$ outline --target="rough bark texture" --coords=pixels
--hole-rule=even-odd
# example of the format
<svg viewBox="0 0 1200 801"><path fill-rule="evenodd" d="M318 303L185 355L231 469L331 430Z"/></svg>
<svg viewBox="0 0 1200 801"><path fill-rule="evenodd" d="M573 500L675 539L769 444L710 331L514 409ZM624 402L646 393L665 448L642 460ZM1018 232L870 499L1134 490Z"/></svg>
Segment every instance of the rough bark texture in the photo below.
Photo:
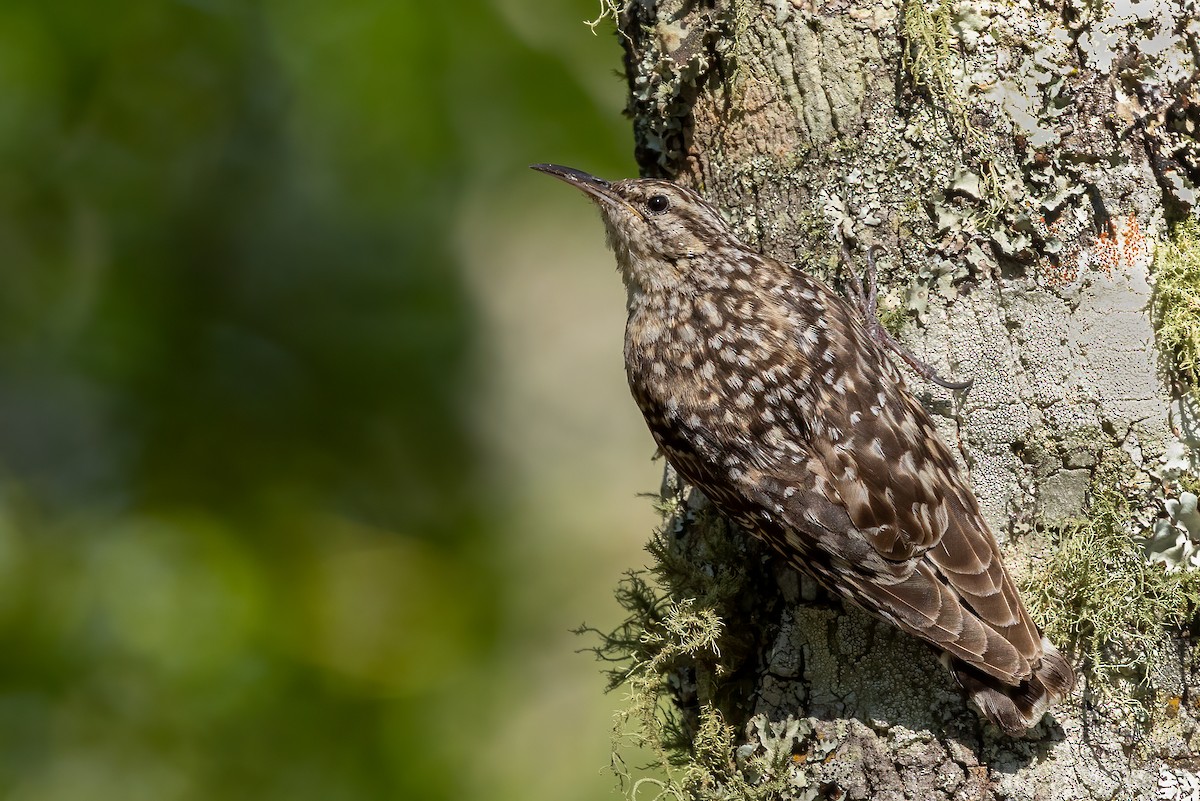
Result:
<svg viewBox="0 0 1200 801"><path fill-rule="evenodd" d="M647 174L669 176L695 187L727 211L747 242L837 283L835 231L886 249L880 294L904 340L945 375L975 379L968 393L954 393L911 379L963 461L1013 572L1034 588L1056 543L1046 532L1084 514L1102 465L1120 461L1118 487L1133 500L1130 538L1161 509L1165 464L1198 444L1193 406L1156 349L1149 308L1154 242L1195 211L1197 88L1197 8L1191 1L1107 5L1103 3L695 2L630 2L621 13L639 161ZM1197 766L1196 663L1184 631L1160 652L1149 683L1110 693L1087 669L1076 693L1025 740L1014 741L983 725L930 650L824 595L749 542L713 546L710 518L693 496L667 527L662 555L720 577L712 551L733 546L750 565L726 597L721 657L673 662L672 701L681 711L685 738L704 728L703 709L715 708L735 732L727 775L700 767L685 791L696 798L747 795L774 775L771 795L797 798L954 799L1188 798Z"/></svg>

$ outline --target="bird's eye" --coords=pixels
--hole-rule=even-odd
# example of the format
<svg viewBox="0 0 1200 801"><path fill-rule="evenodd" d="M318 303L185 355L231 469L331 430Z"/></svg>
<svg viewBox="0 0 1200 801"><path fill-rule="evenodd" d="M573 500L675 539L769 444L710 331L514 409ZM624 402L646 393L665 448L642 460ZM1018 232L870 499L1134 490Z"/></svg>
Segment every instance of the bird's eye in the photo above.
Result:
<svg viewBox="0 0 1200 801"><path fill-rule="evenodd" d="M669 201L666 195L658 194L650 197L647 201L647 209L653 213L660 213L665 212L669 205Z"/></svg>

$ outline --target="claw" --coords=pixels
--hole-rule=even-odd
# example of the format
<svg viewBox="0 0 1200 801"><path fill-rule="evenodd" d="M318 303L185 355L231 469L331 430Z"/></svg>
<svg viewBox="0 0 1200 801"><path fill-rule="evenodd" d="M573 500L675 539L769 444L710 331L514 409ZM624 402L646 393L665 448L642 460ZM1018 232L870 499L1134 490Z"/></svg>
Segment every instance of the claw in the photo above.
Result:
<svg viewBox="0 0 1200 801"><path fill-rule="evenodd" d="M917 358L894 338L881 324L878 317L876 269L875 258L876 251L884 251L880 245L872 245L866 252L866 268L867 286L865 292L861 279L853 268L851 256L843 238L839 245L839 254L850 278L850 293L861 314L868 334L880 345L894 352L922 378L949 390L967 390L973 385L973 378L961 382L944 378L938 374L933 366Z"/></svg>

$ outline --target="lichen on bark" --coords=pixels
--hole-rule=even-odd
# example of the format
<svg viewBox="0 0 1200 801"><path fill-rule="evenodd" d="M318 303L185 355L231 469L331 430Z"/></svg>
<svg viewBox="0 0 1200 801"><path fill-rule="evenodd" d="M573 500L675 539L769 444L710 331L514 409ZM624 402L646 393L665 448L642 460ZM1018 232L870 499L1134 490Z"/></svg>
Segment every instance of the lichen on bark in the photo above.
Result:
<svg viewBox="0 0 1200 801"><path fill-rule="evenodd" d="M1167 369L1177 374L1185 383L1186 389L1194 391L1200 384L1200 222L1193 218L1186 218L1175 225L1170 240L1160 245L1155 255L1153 273L1155 282L1152 297L1152 317L1155 324L1158 343L1167 363Z"/></svg>

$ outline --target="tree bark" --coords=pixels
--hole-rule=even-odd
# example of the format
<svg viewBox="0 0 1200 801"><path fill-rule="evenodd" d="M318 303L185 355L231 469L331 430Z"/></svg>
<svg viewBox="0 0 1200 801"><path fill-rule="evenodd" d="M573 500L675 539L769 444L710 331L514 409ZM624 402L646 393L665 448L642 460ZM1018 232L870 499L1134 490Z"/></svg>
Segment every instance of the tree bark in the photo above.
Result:
<svg viewBox="0 0 1200 801"><path fill-rule="evenodd" d="M981 3L634 0L619 9L638 159L644 173L690 184L726 212L747 243L838 284L837 238L884 247L880 292L888 323L915 352L951 378L974 378L970 391L956 393L910 378L961 459L1031 608L1074 653L1081 678L1076 692L1023 740L1013 740L984 724L928 648L828 596L714 517L669 471L663 493L673 512L654 552L665 597L642 602L647 618L632 623L634 669L655 674L679 731L641 729L654 748L677 749L686 764L660 786L677 796L884 799L1200 798L1195 657L1188 636L1190 604L1150 631L1143 620L1104 630L1076 603L1111 576L1103 558L1072 592L1057 585L1072 565L1055 558L1070 536L1100 536L1101 513L1116 512L1122 553L1150 562L1143 542L1196 474L1195 391L1156 343L1151 311L1157 247L1194 217L1200 109L1197 6L1190 0L1111 9L1099 2ZM720 635L665 656L644 643L705 603L721 618ZM1189 565L1161 559L1155 570L1183 577ZM1136 592L1115 599L1115 609L1143 610Z"/></svg>

